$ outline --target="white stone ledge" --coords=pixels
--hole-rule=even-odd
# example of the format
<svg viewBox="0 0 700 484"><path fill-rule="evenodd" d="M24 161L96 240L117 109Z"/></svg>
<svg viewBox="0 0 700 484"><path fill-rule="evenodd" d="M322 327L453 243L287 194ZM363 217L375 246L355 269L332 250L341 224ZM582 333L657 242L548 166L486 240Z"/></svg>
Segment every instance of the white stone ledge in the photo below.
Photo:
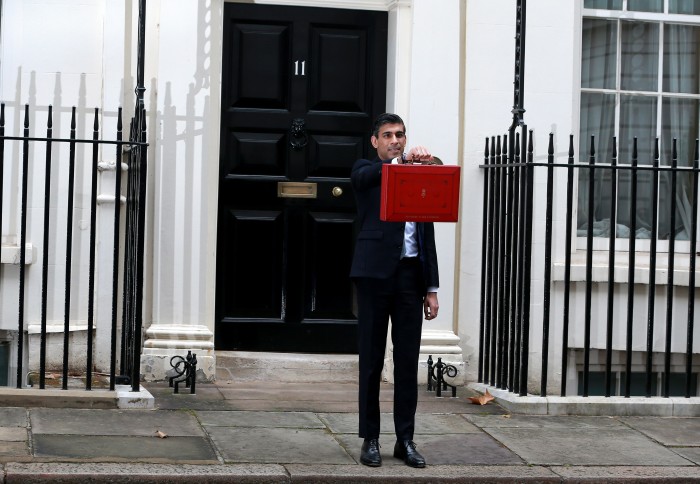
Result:
<svg viewBox="0 0 700 484"><path fill-rule="evenodd" d="M523 397L511 392L480 383L469 383L468 388L483 394L487 390L494 396L496 402L510 412L518 414L541 415L619 416L648 416L671 417L700 417L700 397L682 398L674 397L670 398L654 397L606 397L596 396L588 397L574 396L566 397L552 396L544 397L528 395Z"/></svg>
<svg viewBox="0 0 700 484"><path fill-rule="evenodd" d="M205 350L214 350L214 342L197 340L171 340L157 339L159 340L150 339L144 342L144 348L159 349L176 349Z"/></svg>
<svg viewBox="0 0 700 484"><path fill-rule="evenodd" d="M0 249L0 263L5 264L19 264L20 260L20 245L2 245ZM33 260L33 246L30 242L25 245L25 258L24 263L27 265L32 264Z"/></svg>

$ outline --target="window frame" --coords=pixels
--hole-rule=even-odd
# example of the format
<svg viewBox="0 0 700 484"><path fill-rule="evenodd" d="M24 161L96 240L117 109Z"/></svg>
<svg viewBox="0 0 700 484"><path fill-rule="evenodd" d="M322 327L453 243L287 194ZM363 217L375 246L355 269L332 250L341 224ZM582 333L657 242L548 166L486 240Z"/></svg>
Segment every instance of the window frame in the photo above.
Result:
<svg viewBox="0 0 700 484"><path fill-rule="evenodd" d="M666 25L670 24L694 26L700 28L700 15L668 13L669 0L664 0L664 12L640 12L627 10L628 0L622 0L622 10L595 9L585 8L583 0L580 4L580 13L578 17L579 47L576 70L575 70L578 94L576 98L578 116L576 122L578 136L581 136L581 118L582 108L581 101L583 93L609 94L615 96L614 122L614 134L619 140L620 124L620 97L627 95L653 97L656 101L656 111L655 136L661 139L663 135L663 101L670 98L700 100L700 91L696 94L663 92L664 37ZM622 25L625 21L654 23L659 25L657 82L656 92L627 90L621 90L622 44ZM583 28L585 19L594 19L615 21L617 25L615 71L615 88L583 88L581 80L583 53ZM609 250L609 237L597 237L593 236L593 251ZM690 241L675 239L675 254L690 254ZM635 242L636 252L650 252L652 240L636 238ZM629 251L629 239L615 237L615 250L625 252ZM657 238L657 253L668 253L669 240ZM575 235L575 249L586 250L587 237ZM696 136L700 139L700 123L698 123L698 131ZM585 162L579 158L578 163Z"/></svg>

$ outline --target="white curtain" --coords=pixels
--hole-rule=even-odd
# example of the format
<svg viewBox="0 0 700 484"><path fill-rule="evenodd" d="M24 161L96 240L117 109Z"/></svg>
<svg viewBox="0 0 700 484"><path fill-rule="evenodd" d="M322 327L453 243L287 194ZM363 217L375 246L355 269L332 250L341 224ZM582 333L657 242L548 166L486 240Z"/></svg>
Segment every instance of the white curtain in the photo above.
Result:
<svg viewBox="0 0 700 484"><path fill-rule="evenodd" d="M663 41L662 103L659 107L658 72L661 32L660 23L604 20L585 18L583 24L582 44L583 50L582 61L581 128L579 144L579 163L589 162L591 134L595 136L596 163L609 163L614 133L618 131L618 164L631 164L633 139L638 139L638 164L650 165L654 160L655 141L660 132L660 164L671 165L672 138L677 138L678 166L691 166L694 154L694 143L699 134L700 100L673 96L677 93L697 95L700 91L700 27L674 24L664 24ZM690 226L692 177L684 174L678 176L676 192L677 209L675 227L670 227L671 175L662 172L659 183L658 235L662 240L675 233L677 239L687 239ZM611 224L609 175L606 170L597 170L594 198L594 235L609 236ZM636 223L636 238L650 238L652 226L652 172L640 171L638 175ZM617 237L629 237L631 176L629 171L619 170L616 228ZM580 236L585 236L588 219L588 170L582 169L579 174L578 227ZM620 35L620 92L616 93L617 39ZM679 13L686 13L696 5L679 2L668 7L679 9ZM636 8L656 8L650 3L637 3ZM662 126L657 130L657 113L660 108ZM619 119L615 119L615 102L619 102ZM587 89L604 90L590 93ZM636 6L628 1L628 9Z"/></svg>

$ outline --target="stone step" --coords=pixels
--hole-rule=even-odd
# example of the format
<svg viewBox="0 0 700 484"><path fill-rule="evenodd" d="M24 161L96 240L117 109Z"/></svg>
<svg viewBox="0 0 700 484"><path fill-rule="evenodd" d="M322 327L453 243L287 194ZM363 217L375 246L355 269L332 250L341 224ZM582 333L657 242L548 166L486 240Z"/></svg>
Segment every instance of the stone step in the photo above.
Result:
<svg viewBox="0 0 700 484"><path fill-rule="evenodd" d="M346 383L355 383L359 372L358 355L316 354L281 353L228 351L216 351L216 375L217 381L265 381L303 383L325 382Z"/></svg>

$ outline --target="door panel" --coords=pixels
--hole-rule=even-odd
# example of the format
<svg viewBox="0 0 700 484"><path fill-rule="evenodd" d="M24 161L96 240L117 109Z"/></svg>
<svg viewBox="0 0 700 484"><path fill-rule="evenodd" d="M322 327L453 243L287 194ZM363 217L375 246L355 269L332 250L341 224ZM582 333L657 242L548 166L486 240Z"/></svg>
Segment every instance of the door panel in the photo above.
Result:
<svg viewBox="0 0 700 484"><path fill-rule="evenodd" d="M363 113L366 108L365 83L366 69L363 61L367 56L366 33L360 29L314 28L311 33L311 47L313 58L317 59L316 69L310 69L315 75L311 78L310 110L356 112Z"/></svg>
<svg viewBox="0 0 700 484"><path fill-rule="evenodd" d="M384 111L385 99L387 13L381 12L226 3L224 9L221 137L217 269L216 348L221 349L321 352L356 352L356 315L353 285L348 277L355 235L355 203L349 180L351 167L358 158L375 156L368 139L374 117ZM283 187L281 183L302 184Z"/></svg>
<svg viewBox="0 0 700 484"><path fill-rule="evenodd" d="M233 73L231 89L231 106L242 108L250 107L260 109L288 109L288 97L289 91L287 83L289 50L290 46L289 27L285 25L236 24L233 34L236 49L231 51L231 64L239 67ZM263 63L258 56L258 52L264 52L266 56Z"/></svg>

